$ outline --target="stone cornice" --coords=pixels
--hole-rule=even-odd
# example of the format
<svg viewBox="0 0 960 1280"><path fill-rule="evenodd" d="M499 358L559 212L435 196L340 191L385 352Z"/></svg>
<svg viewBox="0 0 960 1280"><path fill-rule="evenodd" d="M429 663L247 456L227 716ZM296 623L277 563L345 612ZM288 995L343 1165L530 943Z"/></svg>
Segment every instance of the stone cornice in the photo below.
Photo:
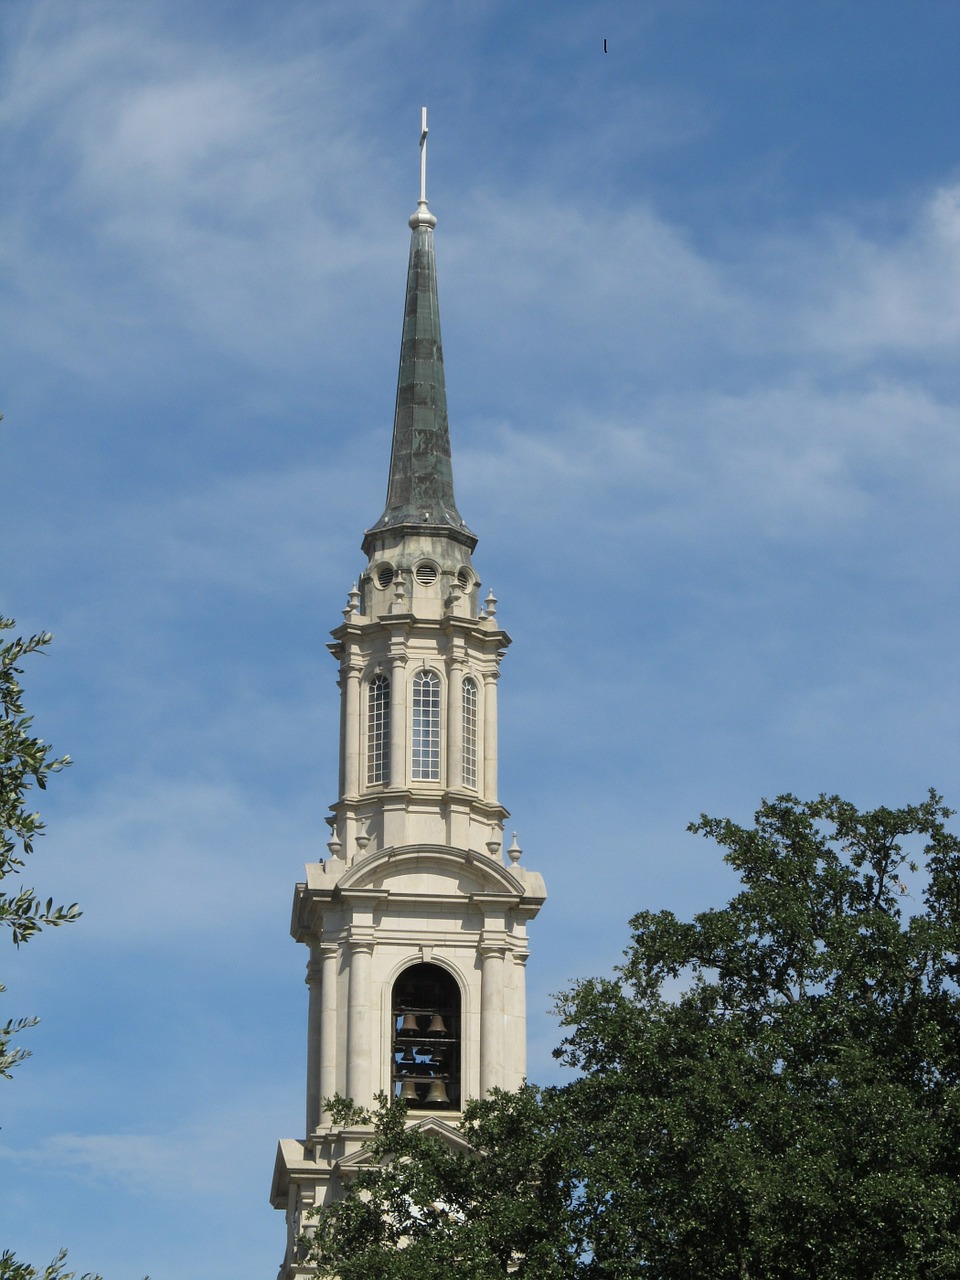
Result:
<svg viewBox="0 0 960 1280"><path fill-rule="evenodd" d="M433 523L418 523L404 521L386 526L369 529L365 532L361 548L363 554L370 556L379 542L385 540L385 535L389 535L391 539L422 536L431 537L441 537L464 545L472 552L477 544L477 536L464 527L458 528L445 524Z"/></svg>
<svg viewBox="0 0 960 1280"><path fill-rule="evenodd" d="M398 614L383 614L378 616L354 615L349 622L342 623L330 632L334 643L328 643L327 648L336 657L342 656L345 640L357 640L375 634L392 635L399 632L407 640L419 636L452 636L479 644L483 649L502 653L513 642L506 631L488 626L490 619L476 618L464 618L454 615L446 615L440 618L421 617L410 613Z"/></svg>
<svg viewBox="0 0 960 1280"><path fill-rule="evenodd" d="M466 809L492 821L504 821L511 815L503 805L488 802L479 797L475 791L463 789L439 789L438 784L426 783L422 791L416 791L408 787L370 790L349 798L342 798L329 806L330 811L338 816L343 812L366 814L391 806L411 809L424 808L435 809L438 804L447 804Z"/></svg>

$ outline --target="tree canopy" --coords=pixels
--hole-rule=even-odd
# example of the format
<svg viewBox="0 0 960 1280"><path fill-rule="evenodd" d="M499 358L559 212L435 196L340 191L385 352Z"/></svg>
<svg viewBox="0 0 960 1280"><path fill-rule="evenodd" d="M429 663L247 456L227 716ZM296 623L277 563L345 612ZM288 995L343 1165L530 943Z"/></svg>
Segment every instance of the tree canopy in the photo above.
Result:
<svg viewBox="0 0 960 1280"><path fill-rule="evenodd" d="M372 1152L379 1163L319 1216L314 1254L348 1280L429 1280L445 1272L481 1280L504 1275L591 1280L726 1278L771 1280L946 1277L960 1274L960 841L945 825L951 814L934 792L920 805L863 812L834 796L804 803L789 795L761 804L750 827L703 815L690 829L717 842L742 885L729 904L683 921L668 911L641 911L631 921L632 942L614 976L583 981L558 999L565 1036L557 1054L578 1076L558 1089L504 1095L472 1106L463 1129L476 1154L440 1153L438 1141L408 1136L396 1104L384 1109Z"/></svg>
<svg viewBox="0 0 960 1280"><path fill-rule="evenodd" d="M321 1212L306 1252L322 1273L348 1280L475 1280L510 1274L521 1280L561 1280L571 1273L568 1252L574 1232L570 1217L571 1189L567 1183L569 1161L563 1154L563 1136L554 1123L551 1105L556 1093L528 1087L513 1094L498 1092L490 1099L467 1103L461 1130L469 1149L451 1146L437 1133L408 1126L406 1104L384 1100L374 1117L340 1104L339 1117L350 1122L375 1120L375 1132L368 1149L369 1162L349 1185L346 1199Z"/></svg>
<svg viewBox="0 0 960 1280"><path fill-rule="evenodd" d="M29 1264L18 1261L9 1250L0 1254L0 1280L76 1280L76 1272L69 1272L65 1270L67 1251L62 1249L55 1259L41 1271ZM102 1280L102 1278L91 1273L86 1273L79 1280Z"/></svg>
<svg viewBox="0 0 960 1280"><path fill-rule="evenodd" d="M44 790L49 776L70 764L69 756L55 757L50 746L32 733L33 717L26 714L19 677L22 673L21 661L28 655L42 653L53 638L48 632L24 639L18 637L0 646L0 882L20 873L33 849L33 842L44 831L44 823L28 803L28 794L34 786ZM0 924L11 931L11 939L17 947L47 926L58 926L79 918L77 905L55 906L51 897L44 903L33 888L18 886L14 892L0 891ZM9 1076L10 1068L27 1055L27 1050L10 1048L11 1037L36 1021L32 1018L11 1019L0 1027L0 1075ZM10 630L15 623L0 615L0 631Z"/></svg>
<svg viewBox="0 0 960 1280"><path fill-rule="evenodd" d="M19 874L33 850L33 842L45 829L38 813L29 808L28 797L33 787L45 789L48 777L70 764L70 756L54 757L51 746L32 734L33 717L26 714L19 677L22 673L20 662L28 655L42 653L53 638L48 632L24 639L19 637L0 645L0 881ZM0 924L9 929L15 947L29 940L46 926L57 926L79 919L78 905L55 906L52 898L43 902L34 889L19 886L12 892L0 891ZM65 1270L66 1251L61 1251L49 1266L39 1269L18 1260L10 1250L0 1252L0 1280L71 1280L77 1274ZM9 1047L13 1035L36 1023L35 1017L10 1018L0 1029L0 1075L9 1077L11 1068L28 1055L27 1049ZM14 622L0 615L0 631L12 630ZM89 1272L81 1280L101 1280Z"/></svg>

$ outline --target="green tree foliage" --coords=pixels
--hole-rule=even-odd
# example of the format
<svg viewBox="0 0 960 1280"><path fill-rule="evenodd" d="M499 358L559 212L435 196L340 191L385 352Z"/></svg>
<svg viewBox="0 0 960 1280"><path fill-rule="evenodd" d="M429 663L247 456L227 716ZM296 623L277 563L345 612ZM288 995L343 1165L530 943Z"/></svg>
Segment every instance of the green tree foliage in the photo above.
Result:
<svg viewBox="0 0 960 1280"><path fill-rule="evenodd" d="M481 1280L513 1274L518 1280L561 1280L570 1273L568 1251L573 1234L569 1220L570 1189L566 1181L569 1164L552 1118L553 1092L528 1088L466 1105L462 1130L470 1150L454 1149L439 1135L408 1126L406 1104L381 1102L369 1151L369 1163L359 1171L344 1200L319 1212L306 1252L322 1273L348 1280ZM340 1117L352 1121L372 1119L363 1113L343 1111Z"/></svg>
<svg viewBox="0 0 960 1280"><path fill-rule="evenodd" d="M960 841L945 828L950 812L933 792L920 806L862 812L835 797L804 803L789 795L761 804L751 828L704 816L690 830L719 842L742 887L728 905L683 922L668 912L641 912L631 920L632 943L614 977L580 982L558 1001L566 1036L556 1054L579 1075L561 1089L504 1095L470 1107L464 1131L476 1154L451 1153L434 1140L404 1130L402 1112L390 1106L379 1117L370 1166L339 1205L321 1211L312 1257L347 1280L433 1280L452 1275L481 1280L512 1274L532 1280L690 1280L809 1280L946 1278L960 1274Z"/></svg>
<svg viewBox="0 0 960 1280"><path fill-rule="evenodd" d="M728 906L683 923L667 912L635 915L632 946L616 980L582 982L562 1000L563 1060L584 1074L566 1093L569 1112L586 1137L576 1168L582 1189L581 1228L593 1251L585 1272L592 1277L823 1277L943 1277L960 1275L960 1001L957 988L960 929L960 841L943 825L950 813L933 792L923 805L862 813L834 796L803 804L790 795L761 805L751 829L704 816L690 829L718 842L744 885ZM918 881L912 849L926 867Z"/></svg>
<svg viewBox="0 0 960 1280"><path fill-rule="evenodd" d="M76 1273L65 1271L66 1250L62 1250L49 1266L40 1271L28 1264L20 1262L8 1251L0 1255L0 1280L75 1280ZM102 1280L102 1277L87 1272L80 1280Z"/></svg>
<svg viewBox="0 0 960 1280"><path fill-rule="evenodd" d="M19 874L37 836L43 832L44 824L28 805L28 794L34 785L44 790L49 776L70 764L69 756L54 758L50 746L32 734L32 717L25 713L20 679L22 658L42 652L53 638L48 632L25 639L16 638L0 646L0 881ZM58 926L79 918L77 905L55 906L52 899L43 902L32 888L18 887L13 891L0 891L0 924L11 931L12 942L17 946L31 938L45 926ZM19 1018L0 1026L0 1075L8 1076L11 1067L27 1055L27 1050L9 1048L12 1035L35 1023L35 1018ZM0 632L11 629L14 623L0 615Z"/></svg>
<svg viewBox="0 0 960 1280"><path fill-rule="evenodd" d="M45 789L48 776L71 764L69 756L54 758L50 746L32 734L32 717L25 713L20 682L22 658L43 651L53 638L48 632L25 639L16 638L0 646L0 880L20 873L36 839L45 828L37 813L30 810L27 795L34 786ZM12 942L18 947L46 926L58 926L79 918L78 906L54 906L52 898L43 903L32 888L19 887L13 892L0 891L0 925L10 929ZM19 1261L9 1250L0 1254L0 1280L73 1280L77 1273L65 1271L66 1251L62 1251L43 1271ZM0 1026L0 1075L9 1077L11 1067L28 1055L26 1049L9 1047L13 1035L36 1022L36 1018L18 1018ZM10 630L15 624L0 615L0 631ZM81 1280L102 1280L89 1272Z"/></svg>

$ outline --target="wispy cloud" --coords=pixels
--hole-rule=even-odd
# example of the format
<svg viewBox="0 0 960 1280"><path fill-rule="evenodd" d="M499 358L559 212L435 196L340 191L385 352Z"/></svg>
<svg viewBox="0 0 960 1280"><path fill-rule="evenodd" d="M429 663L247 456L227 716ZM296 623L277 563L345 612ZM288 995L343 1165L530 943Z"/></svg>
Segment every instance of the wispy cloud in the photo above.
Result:
<svg viewBox="0 0 960 1280"><path fill-rule="evenodd" d="M508 421L474 427L475 444L463 454L465 508L484 506L515 527L566 518L583 530L573 552L615 532L649 540L734 540L748 535L794 543L820 543L846 536L857 538L882 517L885 529L946 515L960 492L960 436L955 406L918 387L888 381L834 393L800 382L762 387L741 395L696 394L664 396L642 406L636 418L571 414L535 433Z"/></svg>
<svg viewBox="0 0 960 1280"><path fill-rule="evenodd" d="M848 359L872 360L899 355L918 357L926 364L952 360L960 333L960 185L946 185L932 192L921 205L911 223L898 234L873 237L852 225L832 224L820 261L813 260L810 280L816 280L819 295L801 315L804 338L815 351Z"/></svg>
<svg viewBox="0 0 960 1280"><path fill-rule="evenodd" d="M9 150L36 147L31 187L15 191L3 223L6 266L25 306L60 298L31 336L76 368L103 378L106 335L122 342L125 360L138 348L139 364L147 358L146 322L157 335L171 322L232 353L264 364L285 365L336 315L338 294L384 246L370 220L370 176L379 166L354 129L321 127L341 97L362 92L351 68L357 53L344 40L309 52L220 44L162 29L157 5L98 5L78 24L62 5L46 3L12 56L0 107ZM61 314L62 325L50 333L50 312Z"/></svg>
<svg viewBox="0 0 960 1280"><path fill-rule="evenodd" d="M268 913L274 923L285 920L290 879L300 874L303 862L325 854L317 815L307 801L304 812L294 808L289 797L272 808L259 789L252 792L235 781L190 780L180 776L174 762L167 776L133 775L113 778L109 793L89 793L79 812L57 819L57 839L44 849L44 874L61 895L84 904L84 941L88 947L139 947L162 940L198 938L207 946L245 946L244 935L263 926ZM169 725L164 733L168 749L176 751L176 724ZM285 713L282 731L288 743L295 743L295 729ZM290 872L284 885L277 880L278 861Z"/></svg>
<svg viewBox="0 0 960 1280"><path fill-rule="evenodd" d="M230 1112L205 1112L172 1130L101 1133L60 1132L46 1137L29 1148L15 1149L0 1145L0 1161L16 1164L19 1177L56 1165L63 1176L80 1179L102 1188L122 1188L169 1201L207 1195L222 1175L227 1152L233 1168L241 1158L236 1149L237 1115L243 1115L244 1147L251 1165L259 1163L262 1169L264 1150L270 1152L277 1136L266 1127L277 1122L269 1113L265 1126L259 1116L267 1109L261 1097L232 1098Z"/></svg>

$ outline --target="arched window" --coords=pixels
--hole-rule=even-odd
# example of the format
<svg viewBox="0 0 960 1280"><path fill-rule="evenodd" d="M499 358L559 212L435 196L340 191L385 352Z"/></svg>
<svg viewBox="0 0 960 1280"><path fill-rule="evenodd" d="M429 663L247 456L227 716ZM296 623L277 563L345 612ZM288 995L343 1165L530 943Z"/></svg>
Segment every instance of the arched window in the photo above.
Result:
<svg viewBox="0 0 960 1280"><path fill-rule="evenodd" d="M368 690L367 741L367 785L389 784L390 720L390 682L387 676L379 673L370 683Z"/></svg>
<svg viewBox="0 0 960 1280"><path fill-rule="evenodd" d="M435 964L419 963L403 971L394 984L392 1002L394 1028L391 1049L391 1075L393 1096L402 1098L416 1109L459 1110L461 1092L460 1046L461 1006L459 986L450 973Z"/></svg>
<svg viewBox="0 0 960 1280"><path fill-rule="evenodd" d="M465 677L462 686L462 784L473 789L477 787L478 745L478 687L472 677Z"/></svg>
<svg viewBox="0 0 960 1280"><path fill-rule="evenodd" d="M411 775L413 780L427 780L438 781L440 777L440 681L435 672L422 670L416 673L413 685L413 699Z"/></svg>

